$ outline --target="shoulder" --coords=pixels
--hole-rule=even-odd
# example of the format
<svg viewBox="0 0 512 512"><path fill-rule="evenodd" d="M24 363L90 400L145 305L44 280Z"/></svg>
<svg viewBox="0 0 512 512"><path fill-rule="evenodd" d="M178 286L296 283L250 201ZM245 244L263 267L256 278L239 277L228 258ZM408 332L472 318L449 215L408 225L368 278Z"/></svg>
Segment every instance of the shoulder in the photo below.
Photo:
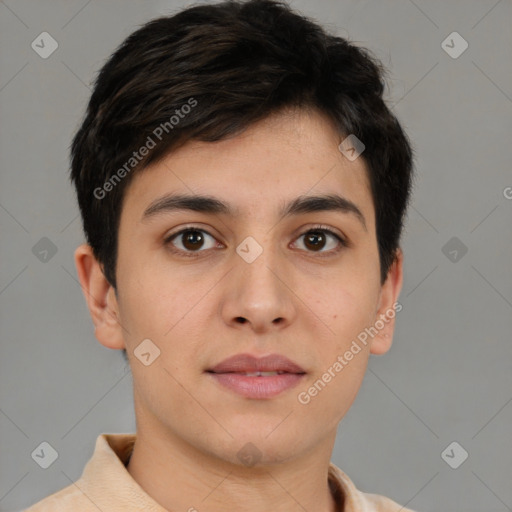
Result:
<svg viewBox="0 0 512 512"><path fill-rule="evenodd" d="M45 498L23 510L23 512L64 512L92 510L94 506L86 497L84 493L80 489L80 479L78 481Z"/></svg>
<svg viewBox="0 0 512 512"><path fill-rule="evenodd" d="M403 507L391 499L384 496L359 491L349 477L340 469L331 462L329 469L329 477L338 494L343 495L343 512L415 512L407 508Z"/></svg>
<svg viewBox="0 0 512 512"><path fill-rule="evenodd" d="M384 496L368 493L364 493L360 492L367 508L368 512L413 512L412 510L407 508L403 507L394 501Z"/></svg>
<svg viewBox="0 0 512 512"><path fill-rule="evenodd" d="M133 446L135 434L115 434L103 433L97 437L93 454L85 466L80 478L64 488L50 495L27 508L22 512L77 512L105 510L124 510L121 502L132 497L130 493L134 488L138 491L136 485L127 472L124 463ZM107 508L102 508L104 504Z"/></svg>

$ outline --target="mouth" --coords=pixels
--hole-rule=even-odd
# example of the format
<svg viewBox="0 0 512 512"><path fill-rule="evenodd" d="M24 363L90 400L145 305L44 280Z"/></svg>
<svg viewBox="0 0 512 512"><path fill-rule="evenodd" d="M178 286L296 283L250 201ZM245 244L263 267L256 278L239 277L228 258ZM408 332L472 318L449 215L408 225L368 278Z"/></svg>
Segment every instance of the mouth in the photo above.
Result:
<svg viewBox="0 0 512 512"><path fill-rule="evenodd" d="M256 357L249 354L240 354L227 359L206 371L216 383L242 397L254 399L267 399L272 398L297 385L304 377L306 373L300 366L284 356L274 354L261 358Z"/></svg>
<svg viewBox="0 0 512 512"><path fill-rule="evenodd" d="M265 377L284 374L289 372L281 371L257 371L255 372L221 372L224 373L233 373L250 377ZM216 372L211 372L214 373L218 373Z"/></svg>

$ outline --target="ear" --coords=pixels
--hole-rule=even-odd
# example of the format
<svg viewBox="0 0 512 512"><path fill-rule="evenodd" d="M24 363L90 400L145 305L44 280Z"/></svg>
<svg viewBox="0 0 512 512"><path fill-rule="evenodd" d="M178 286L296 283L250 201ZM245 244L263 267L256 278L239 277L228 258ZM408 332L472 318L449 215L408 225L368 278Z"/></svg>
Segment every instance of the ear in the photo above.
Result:
<svg viewBox="0 0 512 512"><path fill-rule="evenodd" d="M379 304L374 324L377 334L373 337L370 348L370 354L380 355L384 354L390 349L392 342L395 324L396 313L400 311L403 307L397 301L402 287L403 275L403 251L398 247L395 258L390 268L385 282L381 287Z"/></svg>
<svg viewBox="0 0 512 512"><path fill-rule="evenodd" d="M75 250L74 257L79 279L91 317L95 326L95 335L99 342L107 348L116 349L121 349L125 348L125 343L122 334L122 327L119 322L119 310L115 290L105 278L101 265L96 259L91 248L88 244L82 244Z"/></svg>

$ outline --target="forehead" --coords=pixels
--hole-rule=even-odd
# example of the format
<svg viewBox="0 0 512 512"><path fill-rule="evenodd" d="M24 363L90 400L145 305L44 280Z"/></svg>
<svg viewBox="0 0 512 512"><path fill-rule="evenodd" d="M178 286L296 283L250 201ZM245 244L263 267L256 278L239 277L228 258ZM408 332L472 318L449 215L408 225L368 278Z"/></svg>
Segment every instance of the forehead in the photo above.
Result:
<svg viewBox="0 0 512 512"><path fill-rule="evenodd" d="M339 195L357 205L364 214L370 229L374 213L366 166L362 157L351 162L337 149L343 137L323 115L316 112L295 111L274 115L252 125L240 134L215 142L190 141L134 176L126 191L123 209L131 218L140 220L151 203L168 193L214 196L231 206L237 217L268 214L275 216L283 212L283 205L300 196Z"/></svg>

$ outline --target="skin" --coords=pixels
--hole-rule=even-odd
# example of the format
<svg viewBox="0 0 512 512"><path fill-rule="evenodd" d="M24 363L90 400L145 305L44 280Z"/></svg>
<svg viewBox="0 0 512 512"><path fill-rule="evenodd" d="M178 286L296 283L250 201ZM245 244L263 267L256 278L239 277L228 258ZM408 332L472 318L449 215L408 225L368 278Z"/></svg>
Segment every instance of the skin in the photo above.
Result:
<svg viewBox="0 0 512 512"><path fill-rule="evenodd" d="M337 149L342 139L327 119L317 112L296 111L275 115L255 124L237 137L213 143L191 141L134 177L127 190L122 209L118 239L117 294L105 279L100 266L86 243L75 251L75 262L99 343L111 349L127 349L132 369L137 438L128 471L144 490L167 510L225 511L228 503L243 512L335 511L335 504L327 483L327 472L339 423L349 409L361 385L370 354L384 354L391 346L394 327L393 319L306 405L299 403L296 395L312 386L364 330L393 308L401 290L403 256L399 249L386 281L381 287L374 208L363 158L350 161ZM284 354L308 372L298 386L269 399L248 399L220 386L204 370L239 352L262 356L273 353ZM141 222L142 214L151 202L167 192L210 194L240 209L236 216L185 211L166 212ZM330 211L307 213L279 220L278 211L283 203L303 195L338 193L356 204L365 217L366 229L353 213ZM191 224L206 231L203 245L190 245L181 235L173 240L175 249L194 253L198 257L186 257L173 253L164 238ZM315 247L303 234L320 223L349 239L350 247L342 247L330 234ZM162 352L153 363L146 367L132 353L148 337ZM236 253L237 246L251 235L264 250L250 265ZM258 463L248 468L236 455L250 441L262 454Z"/></svg>

